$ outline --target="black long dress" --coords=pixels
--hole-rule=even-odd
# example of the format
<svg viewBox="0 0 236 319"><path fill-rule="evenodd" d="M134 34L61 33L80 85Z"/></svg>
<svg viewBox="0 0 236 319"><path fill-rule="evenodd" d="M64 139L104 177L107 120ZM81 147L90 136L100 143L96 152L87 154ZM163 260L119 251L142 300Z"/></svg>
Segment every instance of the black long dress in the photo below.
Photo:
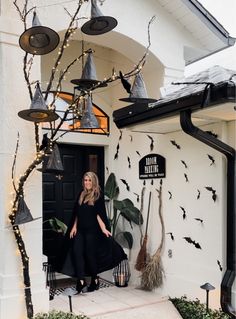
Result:
<svg viewBox="0 0 236 319"><path fill-rule="evenodd" d="M109 231L110 227L106 212L104 199L102 195L92 206L86 203L79 204L79 195L74 205L72 226L77 216L77 235L72 239L68 238L72 227L69 227L66 236L63 249L61 251L57 269L60 272L69 276L81 279L85 276L95 276L102 272L113 268L119 264L123 260L128 258L121 246L115 241L113 237L107 237L102 232L97 220L97 216L98 214Z"/></svg>

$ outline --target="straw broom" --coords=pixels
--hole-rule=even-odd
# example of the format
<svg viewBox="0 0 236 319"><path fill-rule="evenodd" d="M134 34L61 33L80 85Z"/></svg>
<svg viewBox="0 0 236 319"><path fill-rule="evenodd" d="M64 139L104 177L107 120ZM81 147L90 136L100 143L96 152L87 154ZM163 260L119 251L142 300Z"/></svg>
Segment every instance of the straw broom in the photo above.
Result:
<svg viewBox="0 0 236 319"><path fill-rule="evenodd" d="M158 193L159 202L159 206L158 210L162 228L162 235L161 242L157 250L153 256L151 256L151 257L145 268L143 269L141 277L141 289L150 291L161 286L163 282L163 268L161 259L162 249L164 244L165 232L164 222L162 214L162 179L160 182L160 189L158 190L156 189Z"/></svg>
<svg viewBox="0 0 236 319"><path fill-rule="evenodd" d="M151 192L150 190L149 196L148 211L147 216L145 233L141 247L136 260L135 269L139 271L142 271L145 267L147 263L147 241L148 237L147 235L149 219L150 210L151 196Z"/></svg>

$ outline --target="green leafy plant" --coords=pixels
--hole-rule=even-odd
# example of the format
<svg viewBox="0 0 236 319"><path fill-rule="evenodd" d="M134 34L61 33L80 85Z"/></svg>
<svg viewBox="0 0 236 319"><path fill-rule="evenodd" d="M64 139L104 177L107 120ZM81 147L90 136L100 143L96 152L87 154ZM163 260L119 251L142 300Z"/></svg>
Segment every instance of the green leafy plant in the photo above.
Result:
<svg viewBox="0 0 236 319"><path fill-rule="evenodd" d="M119 194L119 188L116 179L115 174L111 173L108 178L105 185L104 192L106 199L106 204L108 217L111 225L111 230L113 237L117 239L124 247L131 249L133 245L133 237L130 231L123 231L119 230L118 223L120 217L123 217L130 225L131 229L133 229L133 224L139 225L143 223L143 218L141 213L139 209L135 207L133 203L130 199L126 198L123 200L118 200L117 198Z"/></svg>
<svg viewBox="0 0 236 319"><path fill-rule="evenodd" d="M65 224L60 220L55 217L49 219L44 221L44 223L48 222L51 227L52 230L58 233L63 233L61 234L65 235L67 231L67 227L68 228L66 224Z"/></svg>
<svg viewBox="0 0 236 319"><path fill-rule="evenodd" d="M72 313L68 313L61 311L56 311L54 310L47 313L39 313L37 314L32 318L37 319L90 319L86 316L84 315L76 315Z"/></svg>
<svg viewBox="0 0 236 319"><path fill-rule="evenodd" d="M183 319L230 319L230 316L220 310L216 310L208 309L208 311L206 311L206 305L201 303L198 299L194 300L188 300L186 296L182 296L181 298L172 298L170 299L179 312Z"/></svg>

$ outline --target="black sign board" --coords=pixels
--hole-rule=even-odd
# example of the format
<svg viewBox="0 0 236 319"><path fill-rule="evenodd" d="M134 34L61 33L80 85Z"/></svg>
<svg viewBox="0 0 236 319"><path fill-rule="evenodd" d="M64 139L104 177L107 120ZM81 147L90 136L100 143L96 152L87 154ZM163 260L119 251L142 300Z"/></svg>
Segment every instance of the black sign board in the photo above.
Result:
<svg viewBox="0 0 236 319"><path fill-rule="evenodd" d="M149 154L142 158L139 162L139 179L145 179L160 178L164 178L166 174L166 161L164 157L158 154Z"/></svg>

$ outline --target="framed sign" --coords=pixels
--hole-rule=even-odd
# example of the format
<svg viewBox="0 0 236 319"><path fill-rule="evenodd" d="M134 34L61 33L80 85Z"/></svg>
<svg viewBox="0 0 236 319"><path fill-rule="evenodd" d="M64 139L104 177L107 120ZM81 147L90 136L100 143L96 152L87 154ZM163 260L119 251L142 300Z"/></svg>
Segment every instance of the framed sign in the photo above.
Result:
<svg viewBox="0 0 236 319"><path fill-rule="evenodd" d="M145 156L139 161L139 179L147 179L160 178L164 178L166 175L166 161L164 157L158 154L149 154Z"/></svg>

